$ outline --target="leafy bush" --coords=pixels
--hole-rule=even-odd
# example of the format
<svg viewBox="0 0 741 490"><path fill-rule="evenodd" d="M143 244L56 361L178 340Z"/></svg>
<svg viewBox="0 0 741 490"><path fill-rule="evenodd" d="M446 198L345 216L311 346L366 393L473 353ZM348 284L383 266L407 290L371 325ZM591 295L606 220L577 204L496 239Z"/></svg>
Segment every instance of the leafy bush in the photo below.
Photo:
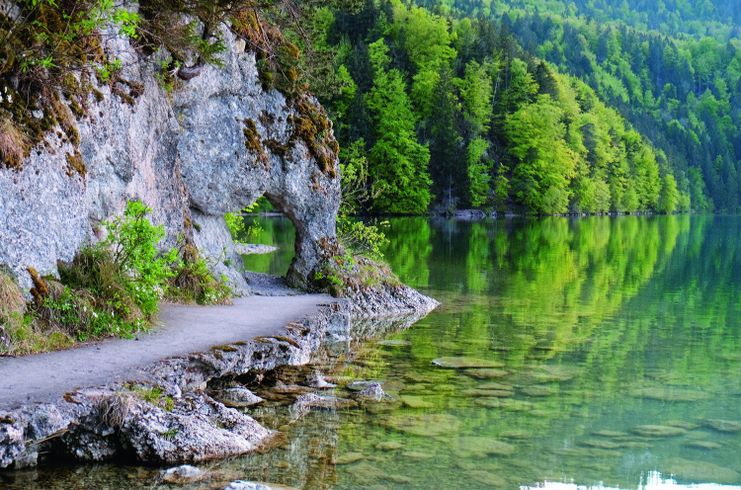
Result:
<svg viewBox="0 0 741 490"><path fill-rule="evenodd" d="M185 244L181 247L180 260L174 274L170 279L166 293L167 299L180 303L217 304L229 304L233 293L227 282L226 277L215 278L211 273L205 260L194 246L189 244Z"/></svg>
<svg viewBox="0 0 741 490"><path fill-rule="evenodd" d="M164 227L154 225L147 219L152 210L140 201L129 201L123 215L102 224L108 237L94 245L83 248L69 264L59 264L61 282L48 278L41 278L33 269L29 270L34 282L32 292L34 300L28 316L16 315L10 335L14 351L22 353L66 347L75 339L82 341L110 336L129 337L148 326L164 295L184 302L213 303L227 303L231 293L224 280L215 279L195 248L172 249L162 252L157 247L165 235ZM48 343L39 340L46 332L52 334Z"/></svg>
<svg viewBox="0 0 741 490"><path fill-rule="evenodd" d="M343 247L354 255L360 255L368 257L375 260L383 260L383 254L382 249L388 244L388 240L381 228L388 227L388 221L383 221L375 225L368 225L360 221L348 216L339 216L337 222L337 228L338 238Z"/></svg>

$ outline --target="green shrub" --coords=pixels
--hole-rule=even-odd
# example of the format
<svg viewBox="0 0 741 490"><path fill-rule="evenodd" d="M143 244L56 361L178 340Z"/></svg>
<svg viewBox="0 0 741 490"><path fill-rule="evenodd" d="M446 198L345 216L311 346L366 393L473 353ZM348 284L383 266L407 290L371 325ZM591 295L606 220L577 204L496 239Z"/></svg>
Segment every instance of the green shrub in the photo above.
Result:
<svg viewBox="0 0 741 490"><path fill-rule="evenodd" d="M185 244L181 247L180 261L169 281L166 296L169 300L180 303L217 304L229 304L234 293L227 283L227 277L215 278L211 273L205 260L193 245Z"/></svg>
<svg viewBox="0 0 741 490"><path fill-rule="evenodd" d="M158 311L158 304L163 295L168 279L174 275L173 267L178 261L177 250L172 249L162 254L156 246L165 236L164 226L154 226L146 217L152 210L140 201L135 200L128 203L124 214L104 224L109 236L96 246L111 250L114 267L127 279L125 286L139 308L147 318Z"/></svg>
<svg viewBox="0 0 741 490"><path fill-rule="evenodd" d="M388 240L381 228L388 227L388 221L383 221L375 225L368 225L349 216L339 216L337 222L337 230L338 238L343 247L355 255L365 256L375 260L383 260L383 254L382 249L388 244Z"/></svg>

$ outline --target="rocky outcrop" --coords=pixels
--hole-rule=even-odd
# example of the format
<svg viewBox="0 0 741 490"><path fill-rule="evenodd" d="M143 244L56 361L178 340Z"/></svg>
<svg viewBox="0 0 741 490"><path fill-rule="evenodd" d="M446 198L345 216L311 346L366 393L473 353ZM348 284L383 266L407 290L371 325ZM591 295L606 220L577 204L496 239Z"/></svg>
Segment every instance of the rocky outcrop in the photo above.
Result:
<svg viewBox="0 0 741 490"><path fill-rule="evenodd" d="M170 95L157 83L158 56L144 57L114 32L105 33L105 49L111 58L122 60L121 82L97 86L85 103L85 116L78 120L79 149L51 131L44 144L34 149L19 170L0 168L0 264L8 265L24 287L31 285L25 269L32 265L42 273L56 274L57 260L70 261L80 247L100 235L100 222L122 211L127 199L140 198L154 209L153 220L166 226L168 247L176 244L178 236L190 235L219 272L227 275L239 291L248 288L241 273L224 265L235 254L222 214L235 211L264 195L293 221L297 230L296 258L288 276L293 285L303 286L322 255L320 244L335 241L335 220L341 194L334 160L331 171L321 168L307 146L307 142L296 134L295 122L304 116L299 112L314 103L307 97L301 102L287 100L279 91L263 91L253 53L239 51L243 44L225 29L223 34L227 47L221 67L208 66ZM70 161L81 161L83 165L72 168Z"/></svg>
<svg viewBox="0 0 741 490"><path fill-rule="evenodd" d="M257 339L213 348L207 352L169 359L142 368L142 373L135 382L121 382L67 394L57 402L24 406L16 411L0 412L0 468L33 466L37 464L39 451L83 461L101 461L123 456L150 463L170 464L195 462L241 454L269 444L275 433L236 409L228 407L206 394L209 383L249 374L257 374L280 366L305 364L318 348L329 329L350 328L347 310L340 304L332 304L322 308L316 315L287 326L283 336Z"/></svg>
<svg viewBox="0 0 741 490"><path fill-rule="evenodd" d="M360 330L356 329L351 303L344 299L321 307L316 314L285 327L283 335L258 338L215 347L208 351L163 360L149 366L142 366L134 380L123 379L105 386L88 388L66 394L56 402L25 405L18 409L0 412L0 468L20 468L38 465L40 453L53 458L69 458L79 461L103 461L123 457L153 464L181 464L234 456L270 446L279 434L265 426L233 407L260 402L259 398L237 383L237 379L261 379L268 372L284 366L300 366L315 361L313 355L325 355L338 348L337 339L359 338L407 327L430 310L408 311L394 322L389 316L378 322L375 332L369 319L365 319ZM316 408L343 406L346 401L323 395L308 394L297 407L297 413ZM383 397L383 390L371 384L366 396L370 398ZM408 295L420 295L409 288Z"/></svg>

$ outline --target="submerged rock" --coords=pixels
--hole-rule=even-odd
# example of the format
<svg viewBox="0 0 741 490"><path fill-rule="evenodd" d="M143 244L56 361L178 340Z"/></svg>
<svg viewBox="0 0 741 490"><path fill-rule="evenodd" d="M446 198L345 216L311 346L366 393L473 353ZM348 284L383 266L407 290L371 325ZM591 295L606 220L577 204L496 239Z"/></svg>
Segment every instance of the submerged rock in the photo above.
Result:
<svg viewBox="0 0 741 490"><path fill-rule="evenodd" d="M165 470L162 474L162 480L167 483L182 485L199 481L208 478L208 474L196 467L188 465L183 465Z"/></svg>
<svg viewBox="0 0 741 490"><path fill-rule="evenodd" d="M430 401L421 396L407 395L401 395L400 399L403 405L410 408L417 409L433 408L434 404Z"/></svg>
<svg viewBox="0 0 741 490"><path fill-rule="evenodd" d="M340 398L330 395L321 395L314 393L307 393L298 397L295 403L291 406L291 411L294 417L302 415L311 410L335 410L354 407L358 404L352 400Z"/></svg>
<svg viewBox="0 0 741 490"><path fill-rule="evenodd" d="M383 420L382 424L388 427L408 434L426 437L433 437L448 434L453 434L457 433L461 426L461 422L454 415L446 414L423 413L421 414L393 414Z"/></svg>
<svg viewBox="0 0 741 490"><path fill-rule="evenodd" d="M474 358L470 357L443 357L432 360L432 364L436 366L444 368L457 369L486 368L500 368L504 366L503 362L495 360Z"/></svg>
<svg viewBox="0 0 741 490"><path fill-rule="evenodd" d="M709 462L698 460L692 460L681 458L674 458L661 465L662 472L668 475L672 475L680 481L684 480L699 483L739 484L741 476L735 470L717 465Z"/></svg>
<svg viewBox="0 0 741 490"><path fill-rule="evenodd" d="M532 386L528 386L521 388L521 392L526 395L532 397L545 397L554 395L558 392L555 388L545 385L534 385Z"/></svg>
<svg viewBox="0 0 741 490"><path fill-rule="evenodd" d="M378 345L390 347L403 347L410 346L411 342L407 340L403 339L389 339L383 340L377 342Z"/></svg>
<svg viewBox="0 0 741 490"><path fill-rule="evenodd" d="M250 391L249 389L242 387L231 387L219 391L214 394L214 398L229 407L238 408L250 407L263 402L264 400Z"/></svg>
<svg viewBox="0 0 741 490"><path fill-rule="evenodd" d="M507 481L503 478L491 472L486 471L482 470L472 470L467 472L467 476L472 480L487 486L489 488L505 488L507 485Z"/></svg>
<svg viewBox="0 0 741 490"><path fill-rule="evenodd" d="M224 488L224 490L299 490L292 487L277 484L256 482L239 480L231 483Z"/></svg>
<svg viewBox="0 0 741 490"><path fill-rule="evenodd" d="M564 365L551 365L545 364L533 368L529 375L533 380L540 383L557 382L562 382L571 380L577 375L579 371L577 367Z"/></svg>
<svg viewBox="0 0 741 490"><path fill-rule="evenodd" d="M698 449L707 450L718 449L722 447L722 445L716 442L703 440L697 440L695 441L686 442L684 445L691 448Z"/></svg>
<svg viewBox="0 0 741 490"><path fill-rule="evenodd" d="M396 441L385 441L376 445L375 448L384 451L393 451L398 450L403 448L403 443Z"/></svg>
<svg viewBox="0 0 741 490"><path fill-rule="evenodd" d="M703 421L703 425L714 430L719 432L732 433L741 432L741 422L735 421L726 420L718 419L708 419Z"/></svg>
<svg viewBox="0 0 741 490"><path fill-rule="evenodd" d="M491 438L482 436L467 436L458 438L456 442L456 452L463 457L492 455L503 456L508 456L514 454L517 448L514 445Z"/></svg>
<svg viewBox="0 0 741 490"><path fill-rule="evenodd" d="M494 408L517 412L528 411L533 410L534 406L533 403L527 401L508 398L480 398L475 400L474 404L488 408Z"/></svg>
<svg viewBox="0 0 741 490"><path fill-rule="evenodd" d="M468 369L464 371L466 375L470 376L476 379L495 379L504 377L510 374L508 371L500 369L492 368L486 369Z"/></svg>
<svg viewBox="0 0 741 490"><path fill-rule="evenodd" d="M307 378L307 382L308 386L319 389L327 389L336 387L337 385L326 380L324 376L318 371L314 370Z"/></svg>
<svg viewBox="0 0 741 490"><path fill-rule="evenodd" d="M630 395L634 397L642 398L661 401L674 402L693 402L708 399L710 395L701 391L675 388L659 386L660 387L650 387L635 389L630 391Z"/></svg>
<svg viewBox="0 0 741 490"><path fill-rule="evenodd" d="M513 396L513 391L509 390L487 389L467 389L460 393L464 396L473 397L500 397L504 398Z"/></svg>
<svg viewBox="0 0 741 490"><path fill-rule="evenodd" d="M362 453L356 452L350 452L340 455L332 462L336 465L345 465L355 463L365 459L365 457Z"/></svg>
<svg viewBox="0 0 741 490"><path fill-rule="evenodd" d="M391 397L386 394L380 383L374 382L369 382L365 387L360 390L355 392L353 396L356 399L360 401L371 401L378 402Z"/></svg>
<svg viewBox="0 0 741 490"><path fill-rule="evenodd" d="M660 425L652 425L642 425L636 427L631 431L639 436L660 438L667 437L673 437L685 434L687 432L684 428Z"/></svg>

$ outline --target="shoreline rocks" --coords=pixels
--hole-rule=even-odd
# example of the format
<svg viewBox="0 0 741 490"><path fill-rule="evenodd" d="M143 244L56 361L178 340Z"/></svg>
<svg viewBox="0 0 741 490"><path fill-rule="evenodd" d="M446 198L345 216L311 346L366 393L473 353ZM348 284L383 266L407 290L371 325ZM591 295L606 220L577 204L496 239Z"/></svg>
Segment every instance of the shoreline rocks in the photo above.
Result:
<svg viewBox="0 0 741 490"><path fill-rule="evenodd" d="M257 338L202 352L163 360L149 366L142 366L138 380L118 380L104 386L86 388L66 395L56 402L26 405L14 410L0 412L0 468L23 468L36 466L43 461L39 454L85 462L97 462L125 458L152 464L182 464L236 456L268 446L280 434L234 408L260 403L262 399L248 389L230 381L245 376L260 379L264 373L282 366L308 365L314 353L339 333L348 338L355 335L353 310L362 307L344 299L320 307L316 314L286 326L282 336ZM418 304L437 304L410 288L402 287L401 291L411 301L393 328L405 328L429 312L429 308L415 309ZM309 393L299 396L299 409L325 408L316 400L327 401L326 408L341 408L358 402ZM356 397L370 399L384 397L382 388L371 384L363 387ZM370 335L372 322L367 316L361 323L362 336ZM377 324L380 333L393 324L387 315Z"/></svg>

